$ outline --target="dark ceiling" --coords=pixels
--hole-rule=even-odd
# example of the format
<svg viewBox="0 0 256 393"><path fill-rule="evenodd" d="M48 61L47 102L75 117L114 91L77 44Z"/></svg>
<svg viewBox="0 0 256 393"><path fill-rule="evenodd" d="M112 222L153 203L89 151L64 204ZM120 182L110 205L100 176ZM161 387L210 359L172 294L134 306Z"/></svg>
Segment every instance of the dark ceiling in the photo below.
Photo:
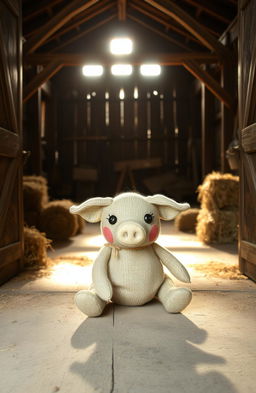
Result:
<svg viewBox="0 0 256 393"><path fill-rule="evenodd" d="M181 22L164 12L163 8L169 10L176 6L184 12L186 17L192 17L193 21L217 41L236 17L237 9L237 0L231 0L151 0L91 0L85 1L71 0L23 0L23 34L27 44L35 40L45 26L49 25L49 32L51 21L57 20L56 25L51 34L29 53L49 52L54 53L69 51L82 38L94 31L101 31L103 27L113 24L127 26L130 30L135 26L140 26L144 31L153 33L164 43L169 44L173 51L181 52L192 51L202 51L207 50L207 46ZM72 12L82 4L86 4L86 8L81 7L81 12ZM58 15L62 16L58 23Z"/></svg>

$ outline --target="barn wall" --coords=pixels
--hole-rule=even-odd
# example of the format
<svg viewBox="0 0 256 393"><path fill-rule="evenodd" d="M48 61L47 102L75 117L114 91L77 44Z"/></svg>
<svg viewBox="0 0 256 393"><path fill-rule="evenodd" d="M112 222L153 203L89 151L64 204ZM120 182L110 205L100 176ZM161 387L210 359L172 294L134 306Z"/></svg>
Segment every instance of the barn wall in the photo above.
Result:
<svg viewBox="0 0 256 393"><path fill-rule="evenodd" d="M156 174L160 175L167 171L185 177L191 173L191 157L189 144L191 131L191 98L188 87L192 82L190 75L181 68L172 67L164 70L163 74L159 79L143 80L139 77L118 79L107 75L99 80L86 80L81 74L81 70L77 68L65 68L54 80L54 89L56 93L57 133L57 152L56 157L59 175L58 193L78 199L99 193L103 195L115 192L119 174L115 169L117 162L125 160L152 159L159 158L163 164L159 167L151 169L134 171L136 186L140 192L148 192L143 183L144 177ZM80 181L80 175L77 176L76 168L89 170L83 172L84 181ZM119 93L122 88L125 95L124 99L120 99ZM124 189L129 189L131 185L128 180L124 185ZM138 93L138 98L134 97L134 91L137 87Z"/></svg>

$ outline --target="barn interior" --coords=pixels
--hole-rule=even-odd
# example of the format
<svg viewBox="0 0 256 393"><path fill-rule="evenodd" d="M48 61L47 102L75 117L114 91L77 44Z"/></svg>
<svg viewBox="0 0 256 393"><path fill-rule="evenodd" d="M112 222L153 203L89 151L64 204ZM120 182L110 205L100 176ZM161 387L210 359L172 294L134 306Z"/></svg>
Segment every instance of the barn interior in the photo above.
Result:
<svg viewBox="0 0 256 393"><path fill-rule="evenodd" d="M0 182L2 191L0 197L0 300L1 326L0 367L3 372L0 388L3 392L21 393L25 391L52 392L144 392L211 392L242 393L252 391L255 358L256 244L255 121L256 41L254 31L256 23L256 0L50 0L0 0ZM163 222L158 242L173 253L186 267L191 275L192 303L182 314L167 314L158 302L154 301L142 307L129 307L110 303L101 318L87 318L74 306L74 293L91 286L92 264L105 241L97 224L86 223L68 211L70 206L97 196L115 196L127 190L147 195L162 194L179 202L188 202L192 208L178 216L174 223ZM112 39L129 39L130 53L111 53ZM118 51L126 49L123 41ZM126 66L115 71L115 65Z"/></svg>

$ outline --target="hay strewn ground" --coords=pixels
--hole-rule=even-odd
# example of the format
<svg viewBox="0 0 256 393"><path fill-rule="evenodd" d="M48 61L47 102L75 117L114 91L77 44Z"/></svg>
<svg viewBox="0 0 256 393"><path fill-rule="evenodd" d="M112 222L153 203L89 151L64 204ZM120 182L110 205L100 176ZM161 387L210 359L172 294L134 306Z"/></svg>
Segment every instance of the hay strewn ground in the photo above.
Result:
<svg viewBox="0 0 256 393"><path fill-rule="evenodd" d="M241 273L237 265L228 265L224 263L220 262L216 262L212 261L206 263L200 264L193 264L188 266L200 272L205 274L208 277L213 277L225 279L230 280L247 280L248 278L242 274Z"/></svg>

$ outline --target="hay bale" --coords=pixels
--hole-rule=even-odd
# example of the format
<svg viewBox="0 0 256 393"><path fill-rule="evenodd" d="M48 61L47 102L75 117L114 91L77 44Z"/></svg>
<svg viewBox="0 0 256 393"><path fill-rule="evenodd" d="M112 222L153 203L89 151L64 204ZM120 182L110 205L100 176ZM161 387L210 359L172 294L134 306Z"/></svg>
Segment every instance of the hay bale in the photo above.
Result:
<svg viewBox="0 0 256 393"><path fill-rule="evenodd" d="M238 207L239 201L239 177L228 173L222 174L217 172L213 172L205 177L203 184L198 187L198 198L201 203L201 207L204 209L212 210Z"/></svg>
<svg viewBox="0 0 256 393"><path fill-rule="evenodd" d="M199 208L192 208L182 212L176 217L175 222L175 227L179 230L184 232L188 232L195 233L196 230L197 218L199 212Z"/></svg>
<svg viewBox="0 0 256 393"><path fill-rule="evenodd" d="M58 200L47 203L49 204L45 205L41 213L40 220L40 227L41 231L45 232L47 236L51 239L56 240L64 240L68 239L76 234L78 229L78 222L77 217L69 212L69 208L73 205L73 202L69 200Z"/></svg>
<svg viewBox="0 0 256 393"><path fill-rule="evenodd" d="M37 228L39 224L40 217L40 213L37 211L29 211L25 210L24 213L24 219L25 225L29 226L30 227L35 227Z"/></svg>
<svg viewBox="0 0 256 393"><path fill-rule="evenodd" d="M40 176L23 176L23 185L24 207L24 211L35 211L40 212L43 206L47 203L49 199L48 194L48 190L47 181L44 177Z"/></svg>
<svg viewBox="0 0 256 393"><path fill-rule="evenodd" d="M45 234L41 233L35 228L24 227L24 267L36 267L45 266L47 263L47 255L46 251L50 244L50 240L46 238Z"/></svg>
<svg viewBox="0 0 256 393"><path fill-rule="evenodd" d="M238 228L238 210L214 210L210 211L206 209L201 209L197 217L196 233L200 241L207 243L229 243L237 240Z"/></svg>

